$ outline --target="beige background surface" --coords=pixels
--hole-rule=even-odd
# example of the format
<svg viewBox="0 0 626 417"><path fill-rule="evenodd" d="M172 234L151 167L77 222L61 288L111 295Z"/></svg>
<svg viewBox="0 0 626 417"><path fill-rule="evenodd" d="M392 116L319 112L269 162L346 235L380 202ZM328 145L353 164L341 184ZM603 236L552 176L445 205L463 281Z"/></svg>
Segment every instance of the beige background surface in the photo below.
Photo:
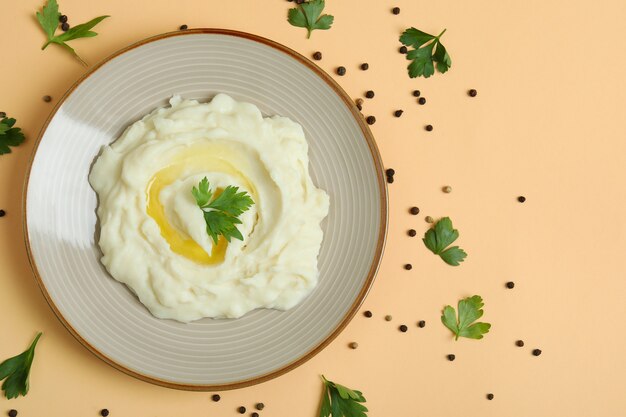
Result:
<svg viewBox="0 0 626 417"><path fill-rule="evenodd" d="M305 39L305 30L289 26L284 19L291 4L284 1L97 1L61 0L61 10L75 24L104 13L113 16L98 27L99 37L72 43L82 56L92 64L131 42L187 24L191 27L221 27L247 31L274 39L308 56L318 49L325 54L320 66L330 72L342 64L349 72L338 81L355 99L371 88L377 96L365 103L364 114L378 117L373 129L386 166L396 169L396 182L390 186L390 222L388 242L380 273L364 307L375 314L370 320L359 314L335 342L305 365L275 380L249 388L221 393L223 401L211 403L210 394L175 391L135 380L101 362L75 341L55 318L32 278L22 240L20 204L23 177L34 139L53 105L42 102L43 94L58 99L85 70L58 47L40 51L44 36L33 17L41 2L0 0L3 19L0 31L3 47L0 105L25 131L29 140L9 155L0 156L0 207L8 212L0 221L0 359L22 352L38 329L44 331L31 376L31 391L26 398L0 401L0 412L16 407L22 416L95 416L101 407L109 407L112 416L236 416L236 407L262 401L267 405L261 416L316 416L321 386L318 374L364 392L372 416L596 416L626 416L626 370L624 324L626 281L623 252L626 247L626 129L623 119L626 103L624 40L625 1L588 1L384 1L330 0L326 10L336 16L334 28ZM432 33L448 28L443 40L454 61L450 72L427 79L409 80L396 37L409 25ZM482 341L454 341L439 321L441 307L469 294L482 294L492 331ZM427 229L424 216L451 216L461 235L458 242L470 255L459 268L450 268L426 250L418 238ZM417 87L428 100L426 106L418 106L410 92ZM419 217L406 213L413 204L421 208ZM391 116L397 107L406 110L401 119ZM479 90L476 99L467 97L469 87ZM410 227L419 231L415 239L405 235ZM389 12L396 4L403 10L398 17ZM370 71L359 71L360 62L369 62ZM453 186L451 195L440 192L443 185ZM406 334L396 330L401 323L410 326ZM530 353L536 346L544 351L539 358ZM512 291L503 286L511 279L517 284ZM419 319L427 320L426 329L415 327ZM527 342L523 349L513 345L518 338ZM352 340L360 344L356 351L346 347ZM444 359L447 353L457 354L454 363ZM519 194L529 198L524 205L515 200ZM415 265L410 272L401 267L406 261ZM434 132L424 132L423 125L434 124ZM391 323L382 320L385 314L394 315ZM492 402L484 398L488 392L496 394Z"/></svg>

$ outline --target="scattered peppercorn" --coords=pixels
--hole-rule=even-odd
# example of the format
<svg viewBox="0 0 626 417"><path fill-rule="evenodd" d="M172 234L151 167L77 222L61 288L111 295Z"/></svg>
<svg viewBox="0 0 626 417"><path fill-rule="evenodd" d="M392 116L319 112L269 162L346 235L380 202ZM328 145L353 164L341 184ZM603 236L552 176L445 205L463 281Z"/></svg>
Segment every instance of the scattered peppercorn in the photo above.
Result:
<svg viewBox="0 0 626 417"><path fill-rule="evenodd" d="M184 24L180 26L179 29L182 30L186 30L188 29L188 25Z"/></svg>
<svg viewBox="0 0 626 417"><path fill-rule="evenodd" d="M384 317L385 321L390 321L394 318L390 315L387 315Z"/></svg>
<svg viewBox="0 0 626 417"><path fill-rule="evenodd" d="M346 73L346 68L342 66L341 66L337 68L336 73L340 76L344 76Z"/></svg>
<svg viewBox="0 0 626 417"><path fill-rule="evenodd" d="M520 196L517 198L518 202L523 203L527 200L526 199L524 196Z"/></svg>
<svg viewBox="0 0 626 417"><path fill-rule="evenodd" d="M314 59L319 61L320 60L322 59L322 53L318 51L314 53L313 56Z"/></svg>
<svg viewBox="0 0 626 417"><path fill-rule="evenodd" d="M349 345L350 348L353 349L357 349L358 347L358 343L356 342L351 342Z"/></svg>
<svg viewBox="0 0 626 417"><path fill-rule="evenodd" d="M369 99L374 98L375 94L374 91L370 90L369 90L365 93L365 97Z"/></svg>
<svg viewBox="0 0 626 417"><path fill-rule="evenodd" d="M368 310L363 313L363 314L365 317L370 318L374 315L373 314L371 311Z"/></svg>
<svg viewBox="0 0 626 417"><path fill-rule="evenodd" d="M65 32L67 32L68 31L70 27L68 23L66 22L65 22L61 24L61 29Z"/></svg>
<svg viewBox="0 0 626 417"><path fill-rule="evenodd" d="M244 414L246 412L246 408L244 406L240 406L237 410L240 414Z"/></svg>
<svg viewBox="0 0 626 417"><path fill-rule="evenodd" d="M493 400L494 398L494 394L490 393L488 394L487 394L486 398L489 400Z"/></svg>
<svg viewBox="0 0 626 417"><path fill-rule="evenodd" d="M429 124L430 125L426 125L425 127L425 130L430 132L431 131L433 130L433 126Z"/></svg>
<svg viewBox="0 0 626 417"><path fill-rule="evenodd" d="M412 268L412 264L405 264L404 267L407 270L411 270Z"/></svg>
<svg viewBox="0 0 626 417"><path fill-rule="evenodd" d="M401 46L399 49L399 53L403 54L407 54L408 50L406 46Z"/></svg>
<svg viewBox="0 0 626 417"><path fill-rule="evenodd" d="M409 209L409 213L413 215L415 215L419 214L420 211L418 207L414 206Z"/></svg>
<svg viewBox="0 0 626 417"><path fill-rule="evenodd" d="M539 349L534 349L532 352L532 353L534 356L538 356L541 355L542 351Z"/></svg>
<svg viewBox="0 0 626 417"><path fill-rule="evenodd" d="M46 95L42 97L43 101L47 103L52 101L52 97L48 95Z"/></svg>
<svg viewBox="0 0 626 417"><path fill-rule="evenodd" d="M414 90L412 93L413 96L416 97L420 97L421 93L420 90Z"/></svg>
<svg viewBox="0 0 626 417"><path fill-rule="evenodd" d="M370 125L372 125L376 122L376 118L373 116L369 116L366 118L366 122Z"/></svg>
<svg viewBox="0 0 626 417"><path fill-rule="evenodd" d="M506 287L509 289L513 289L515 287L515 283L511 281L510 281L506 283Z"/></svg>
<svg viewBox="0 0 626 417"><path fill-rule="evenodd" d="M394 176L395 174L395 170L392 168L388 168L385 172L387 176Z"/></svg>
<svg viewBox="0 0 626 417"><path fill-rule="evenodd" d="M14 409L10 409L12 410L9 410L8 415L10 417L16 417L18 415L18 411Z"/></svg>
<svg viewBox="0 0 626 417"><path fill-rule="evenodd" d="M471 97L475 97L477 94L477 90L473 89L471 89L468 91L468 95Z"/></svg>
<svg viewBox="0 0 626 417"><path fill-rule="evenodd" d="M418 321L417 325L419 326L417 327L424 328L426 324L427 323L423 320L420 320L421 321Z"/></svg>
<svg viewBox="0 0 626 417"><path fill-rule="evenodd" d="M2 209L0 209L0 217L4 217L6 215L6 211Z"/></svg>
<svg viewBox="0 0 626 417"><path fill-rule="evenodd" d="M392 9L392 13L395 15L398 15L400 13L400 9L399 7L395 7Z"/></svg>
<svg viewBox="0 0 626 417"><path fill-rule="evenodd" d="M257 403L255 406L256 409L260 411L264 409L265 406L264 403Z"/></svg>
<svg viewBox="0 0 626 417"><path fill-rule="evenodd" d="M443 192L446 193L451 193L452 189L451 186L444 186L442 189Z"/></svg>
<svg viewBox="0 0 626 417"><path fill-rule="evenodd" d="M434 219L430 216L426 216L425 219L426 222L429 223L434 223Z"/></svg>
<svg viewBox="0 0 626 417"><path fill-rule="evenodd" d="M62 23L64 23L68 21L68 19L67 15L62 15L59 17L59 21Z"/></svg>
<svg viewBox="0 0 626 417"><path fill-rule="evenodd" d="M420 97L418 100L418 102L420 105L424 105L426 103L426 99L424 97Z"/></svg>
<svg viewBox="0 0 626 417"><path fill-rule="evenodd" d="M416 236L417 233L416 230L412 229L409 229L407 233L408 235L408 236L412 237Z"/></svg>
<svg viewBox="0 0 626 417"><path fill-rule="evenodd" d="M221 397L219 394L213 394L215 395L211 395L213 396L211 397L214 402L216 402L220 401Z"/></svg>
<svg viewBox="0 0 626 417"><path fill-rule="evenodd" d="M408 328L406 325L400 325L398 329L402 332L404 333L405 332L409 329Z"/></svg>
<svg viewBox="0 0 626 417"><path fill-rule="evenodd" d="M524 341L522 340L518 340L515 342L516 346L521 347L525 346L524 345Z"/></svg>
<svg viewBox="0 0 626 417"><path fill-rule="evenodd" d="M397 117L401 117L403 113L403 110L397 110L394 112L394 116Z"/></svg>
<svg viewBox="0 0 626 417"><path fill-rule="evenodd" d="M363 63L363 65L362 63L360 67L361 69L361 70L365 71L369 69L369 64L367 63Z"/></svg>
<svg viewBox="0 0 626 417"><path fill-rule="evenodd" d="M254 417L259 417L259 413L255 412L254 412L249 416Z"/></svg>
<svg viewBox="0 0 626 417"><path fill-rule="evenodd" d="M103 409L100 411L100 415L103 417L107 417L109 414L109 410L107 409Z"/></svg>
<svg viewBox="0 0 626 417"><path fill-rule="evenodd" d="M362 104L358 104L357 102L356 106L360 112L361 110L362 112L363 106L362 108Z"/></svg>
<svg viewBox="0 0 626 417"><path fill-rule="evenodd" d="M447 358L450 361L454 361L456 357L455 356L454 354L449 354L448 353Z"/></svg>
<svg viewBox="0 0 626 417"><path fill-rule="evenodd" d="M387 177L387 182L391 184L392 183L394 182L394 178L392 177Z"/></svg>

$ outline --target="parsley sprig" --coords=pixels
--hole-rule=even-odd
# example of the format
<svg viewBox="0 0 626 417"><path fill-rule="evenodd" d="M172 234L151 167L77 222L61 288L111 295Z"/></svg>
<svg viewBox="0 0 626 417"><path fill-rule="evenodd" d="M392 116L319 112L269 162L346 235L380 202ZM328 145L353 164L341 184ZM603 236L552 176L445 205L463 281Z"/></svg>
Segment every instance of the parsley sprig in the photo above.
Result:
<svg viewBox="0 0 626 417"><path fill-rule="evenodd" d="M361 392L356 390L351 390L346 387L328 380L323 375L322 377L324 388L320 410L320 417L367 417L368 410L363 404L366 400Z"/></svg>
<svg viewBox="0 0 626 417"><path fill-rule="evenodd" d="M444 307L441 319L443 324L455 334L455 341L460 337L464 337L474 339L482 339L484 334L489 332L491 325L490 323L474 322L482 317L484 313L482 309L484 305L482 297L475 295L474 296L463 299L458 302L458 319L455 309L448 305Z"/></svg>
<svg viewBox="0 0 626 417"><path fill-rule="evenodd" d="M232 237L243 241L242 233L237 229L236 225L242 223L238 217L255 203L245 191L239 192L239 188L234 186L227 186L217 197L213 198L214 194L210 187L209 180L205 177L200 182L198 187L193 187L192 192L198 206L202 209L207 228L207 232L217 245L219 235L224 236L229 243Z"/></svg>
<svg viewBox="0 0 626 417"><path fill-rule="evenodd" d="M423 239L425 246L435 254L439 255L443 261L452 266L457 266L466 258L467 253L457 246L447 248L451 244L459 237L459 231L453 228L452 223L449 217L444 217L437 222L434 227L427 231Z"/></svg>
<svg viewBox="0 0 626 417"><path fill-rule="evenodd" d="M96 25L109 16L100 16L91 20L86 23L80 24L71 28L66 32L55 36L56 29L58 28L60 15L57 0L48 0L42 11L36 13L37 18L47 37L46 43L42 46L42 50L46 49L49 44L56 44L61 46L67 50L85 66L88 65L76 52L73 48L69 46L66 42L75 39L93 37L98 34L90 30Z"/></svg>
<svg viewBox="0 0 626 417"><path fill-rule="evenodd" d="M20 128L14 127L16 120L12 118L3 117L0 121L0 155L11 153L10 147L14 147L20 145L25 139L24 135Z"/></svg>
<svg viewBox="0 0 626 417"><path fill-rule="evenodd" d="M29 375L35 352L35 348L42 333L39 332L27 350L20 354L6 360L0 364L0 380L4 380L2 388L7 399L17 398L19 395L26 396L29 390Z"/></svg>
<svg viewBox="0 0 626 417"><path fill-rule="evenodd" d="M317 29L324 30L329 30L334 20L334 16L326 14L322 15L322 12L325 6L325 0L311 0L298 5L294 8L290 9L288 13L288 22L292 25L298 27L302 27L307 29L307 38L310 38L312 31Z"/></svg>
<svg viewBox="0 0 626 417"><path fill-rule="evenodd" d="M437 70L441 73L446 73L451 66L451 59L446 49L440 41L441 36L446 32L446 28L437 36L432 35L421 31L413 27L411 27L404 32L400 38L400 42L409 47L414 47L407 54L406 58L412 61L408 66L408 71L410 78L414 78L422 76L427 78L434 74L435 70L435 62Z"/></svg>

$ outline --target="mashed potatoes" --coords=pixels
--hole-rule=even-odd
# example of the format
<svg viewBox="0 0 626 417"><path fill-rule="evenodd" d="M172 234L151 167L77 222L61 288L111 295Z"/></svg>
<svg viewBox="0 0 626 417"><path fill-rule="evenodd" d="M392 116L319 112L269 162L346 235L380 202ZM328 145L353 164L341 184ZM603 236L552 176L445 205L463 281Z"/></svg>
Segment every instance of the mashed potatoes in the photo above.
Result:
<svg viewBox="0 0 626 417"><path fill-rule="evenodd" d="M323 236L320 224L329 211L329 196L314 186L308 171L308 146L301 126L285 117L263 118L257 106L236 101L220 93L209 104L173 97L169 108L159 108L129 127L117 141L105 147L93 167L89 180L99 198L100 246L103 253L102 262L113 277L131 288L145 306L157 317L187 322L205 317L237 318L256 308L290 309L299 303L315 287L318 277L317 258ZM205 220L190 190L206 176L212 188L220 190L232 184L249 193L255 204L240 216L241 223L238 227L244 239L227 241L221 236L216 245L207 233Z"/></svg>

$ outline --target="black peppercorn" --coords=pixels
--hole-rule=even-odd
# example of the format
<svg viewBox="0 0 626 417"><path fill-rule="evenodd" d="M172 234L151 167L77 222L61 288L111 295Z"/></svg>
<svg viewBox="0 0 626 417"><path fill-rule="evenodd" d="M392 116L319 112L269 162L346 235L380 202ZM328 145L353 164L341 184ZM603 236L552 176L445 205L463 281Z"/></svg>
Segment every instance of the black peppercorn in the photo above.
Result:
<svg viewBox="0 0 626 417"><path fill-rule="evenodd" d="M392 9L392 13L395 15L398 15L400 13L400 9L399 7L395 7Z"/></svg>
<svg viewBox="0 0 626 417"><path fill-rule="evenodd" d="M254 412L249 415L252 417L259 417L259 413L255 412Z"/></svg>
<svg viewBox="0 0 626 417"><path fill-rule="evenodd" d="M388 168L385 172L387 176L394 176L395 174L395 170L392 168Z"/></svg>
<svg viewBox="0 0 626 417"><path fill-rule="evenodd" d="M515 342L516 346L521 347L525 346L524 345L524 341L522 340L518 340Z"/></svg>
<svg viewBox="0 0 626 417"><path fill-rule="evenodd" d="M369 69L369 64L367 63L363 63L363 65L362 63L360 67L361 69L361 70L365 71Z"/></svg>
<svg viewBox="0 0 626 417"><path fill-rule="evenodd" d="M412 237L416 236L417 233L416 230L412 229L409 229L407 233L408 235L408 236Z"/></svg>
<svg viewBox="0 0 626 417"><path fill-rule="evenodd" d="M405 270L411 270L412 268L412 264L405 264L404 266Z"/></svg>
<svg viewBox="0 0 626 417"><path fill-rule="evenodd" d="M213 396L211 397L214 402L216 402L220 401L221 397L219 394L213 394L215 395L211 395Z"/></svg>
<svg viewBox="0 0 626 417"><path fill-rule="evenodd" d="M373 314L372 312L368 310L369 311L366 311L363 313L365 317L370 318L374 315Z"/></svg>
<svg viewBox="0 0 626 417"><path fill-rule="evenodd" d="M8 415L10 417L16 417L18 415L18 411L14 409L10 409L12 410L9 410Z"/></svg>
<svg viewBox="0 0 626 417"><path fill-rule="evenodd" d="M237 410L240 414L244 414L246 412L246 408L244 406L240 406Z"/></svg>
<svg viewBox="0 0 626 417"><path fill-rule="evenodd" d="M4 217L6 214L5 210L1 209L0 210L0 217Z"/></svg>
<svg viewBox="0 0 626 417"><path fill-rule="evenodd" d="M397 117L401 117L403 113L403 110L397 110L394 112L394 116Z"/></svg>
<svg viewBox="0 0 626 417"><path fill-rule="evenodd" d="M409 329L408 328L406 325L400 325L398 329L402 332L404 333L405 332Z"/></svg>
<svg viewBox="0 0 626 417"><path fill-rule="evenodd" d="M370 99L374 97L375 95L374 91L370 90L369 90L365 93L365 97Z"/></svg>
<svg viewBox="0 0 626 417"><path fill-rule="evenodd" d="M103 409L100 411L100 415L103 417L105 417L109 416L109 410L107 409Z"/></svg>
<svg viewBox="0 0 626 417"><path fill-rule="evenodd" d="M337 68L336 73L340 76L344 76L346 73L346 68L342 66L341 66Z"/></svg>
<svg viewBox="0 0 626 417"><path fill-rule="evenodd" d="M538 356L541 355L542 351L539 349L534 349L532 352L532 353L534 356Z"/></svg>
<svg viewBox="0 0 626 417"><path fill-rule="evenodd" d="M401 46L399 49L399 53L403 54L407 54L408 50L406 46Z"/></svg>
<svg viewBox="0 0 626 417"><path fill-rule="evenodd" d="M360 103L357 103L356 106L357 107L359 111L361 111L363 107L362 106Z"/></svg>
<svg viewBox="0 0 626 417"><path fill-rule="evenodd" d="M489 400L493 400L494 398L494 394L490 393L488 394L487 394L486 398Z"/></svg>
<svg viewBox="0 0 626 417"><path fill-rule="evenodd" d="M48 95L46 95L42 97L43 101L47 103L51 102L52 101L52 97Z"/></svg>
<svg viewBox="0 0 626 417"><path fill-rule="evenodd" d="M70 26L67 22L65 22L61 24L61 29L65 32L67 32L69 30Z"/></svg>
<svg viewBox="0 0 626 417"><path fill-rule="evenodd" d="M520 196L517 198L518 202L523 203L527 200L526 199L524 196Z"/></svg>
<svg viewBox="0 0 626 417"><path fill-rule="evenodd" d="M186 30L188 29L188 25L184 24L180 26L179 29L182 30Z"/></svg>
<svg viewBox="0 0 626 417"><path fill-rule="evenodd" d="M62 23L64 23L68 21L68 19L67 15L62 15L59 17L59 21Z"/></svg>
<svg viewBox="0 0 626 417"><path fill-rule="evenodd" d="M256 409L260 411L264 409L265 406L264 403L257 403L255 406Z"/></svg>
<svg viewBox="0 0 626 417"><path fill-rule="evenodd" d="M473 89L471 89L468 91L468 95L471 97L475 97L477 94L477 90Z"/></svg>
<svg viewBox="0 0 626 417"><path fill-rule="evenodd" d="M417 323L418 327L423 328L425 327L426 323L424 320L421 320Z"/></svg>
<svg viewBox="0 0 626 417"><path fill-rule="evenodd" d="M415 207L411 207L409 211L411 213L409 214L415 215L419 214L420 211L419 208L414 206Z"/></svg>
<svg viewBox="0 0 626 417"><path fill-rule="evenodd" d="M447 358L450 361L454 361L456 357L455 356L454 354L449 354L448 353Z"/></svg>
<svg viewBox="0 0 626 417"><path fill-rule="evenodd" d="M514 282L511 281L506 283L506 287L509 289L513 289L515 286Z"/></svg>
<svg viewBox="0 0 626 417"><path fill-rule="evenodd" d="M369 116L366 118L366 122L370 125L372 125L376 122L376 118L373 116Z"/></svg>
<svg viewBox="0 0 626 417"><path fill-rule="evenodd" d="M313 54L313 58L316 60L321 60L322 58L322 53L318 51Z"/></svg>
<svg viewBox="0 0 626 417"><path fill-rule="evenodd" d="M433 130L433 126L429 124L430 125L426 125L425 127L425 130L430 132L431 131Z"/></svg>
<svg viewBox="0 0 626 417"><path fill-rule="evenodd" d="M421 93L420 90L414 90L412 94L415 97L420 97Z"/></svg>
<svg viewBox="0 0 626 417"><path fill-rule="evenodd" d="M426 99L424 97L420 97L418 100L418 102L420 105L424 105L426 103Z"/></svg>
<svg viewBox="0 0 626 417"><path fill-rule="evenodd" d="M393 177L389 177L389 175L387 178L387 182L390 184L394 182L394 178Z"/></svg>

